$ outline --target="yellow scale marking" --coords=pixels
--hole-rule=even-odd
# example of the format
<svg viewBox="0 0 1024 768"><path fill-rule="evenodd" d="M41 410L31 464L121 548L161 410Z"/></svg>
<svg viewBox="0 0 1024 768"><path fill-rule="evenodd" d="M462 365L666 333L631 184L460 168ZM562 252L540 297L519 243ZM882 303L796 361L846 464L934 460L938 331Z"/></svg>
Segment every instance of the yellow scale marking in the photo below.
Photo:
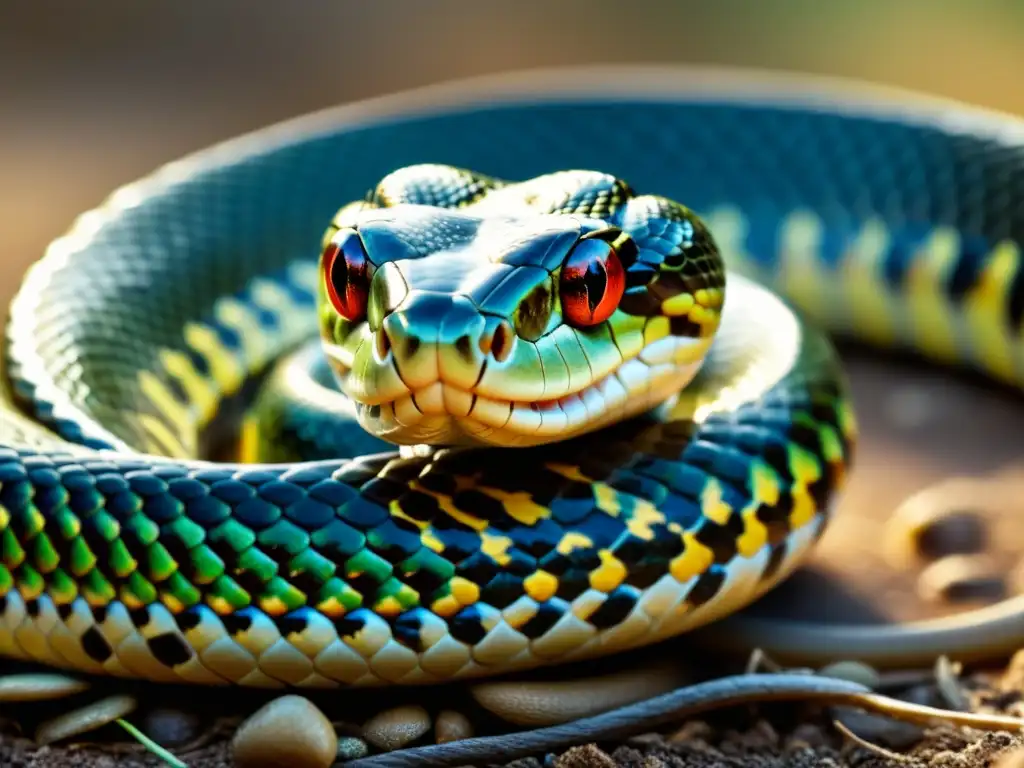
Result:
<svg viewBox="0 0 1024 768"><path fill-rule="evenodd" d="M586 549L594 546L591 538L581 533L573 531L566 531L555 549L562 555L567 555L577 549Z"/></svg>
<svg viewBox="0 0 1024 768"><path fill-rule="evenodd" d="M554 596L558 588L558 580L554 575L542 570L538 570L523 580L523 584L524 590L531 598L540 603L546 602Z"/></svg>
<svg viewBox="0 0 1024 768"><path fill-rule="evenodd" d="M694 532L688 531L682 534L685 550L670 562L668 570L679 583L684 584L694 577L704 572L713 564L714 558L712 550L697 540Z"/></svg>
<svg viewBox="0 0 1024 768"><path fill-rule="evenodd" d="M217 302L214 309L214 316L220 324L235 331L238 335L242 348L244 357L252 361L256 365L266 362L268 358L270 337L259 323L253 307L232 297L225 297Z"/></svg>
<svg viewBox="0 0 1024 768"><path fill-rule="evenodd" d="M713 477L709 477L701 492L701 507L702 515L718 525L723 525L727 523L733 512L732 507L724 501L722 488L718 480Z"/></svg>
<svg viewBox="0 0 1024 768"><path fill-rule="evenodd" d="M912 261L907 275L905 300L912 319L911 325L916 339L916 343L924 353L941 361L951 362L957 359L955 315L951 312L944 285L956 264L960 243L959 234L951 228L941 227L934 230Z"/></svg>
<svg viewBox="0 0 1024 768"><path fill-rule="evenodd" d="M750 487L752 501L742 510L741 515L744 525L744 531L736 540L738 555L747 558L753 557L765 547L768 541L768 529L755 515L761 503L773 507L778 504L781 491L780 482L775 472L761 462L755 462L752 468Z"/></svg>
<svg viewBox="0 0 1024 768"><path fill-rule="evenodd" d="M487 555L499 565L504 566L508 564L511 558L508 554L508 549L513 545L513 541L508 537L481 532L481 551Z"/></svg>
<svg viewBox="0 0 1024 768"><path fill-rule="evenodd" d="M793 509L790 514L790 524L793 529L801 528L813 519L817 510L816 505L808 490L809 484L821 478L821 466L814 456L798 446L792 445L790 449L790 471L795 480L791 493L793 497Z"/></svg>
<svg viewBox="0 0 1024 768"><path fill-rule="evenodd" d="M631 506L631 513L627 522L627 528L631 534L646 541L652 540L655 534L650 525L665 522L665 517L654 505L645 500L635 499Z"/></svg>
<svg viewBox="0 0 1024 768"><path fill-rule="evenodd" d="M591 587L601 592L608 593L612 591L622 584L628 573L626 566L609 550L601 549L597 552L602 564L588 575Z"/></svg>
<svg viewBox="0 0 1024 768"><path fill-rule="evenodd" d="M518 522L527 526L533 526L540 520L549 518L551 514L550 509L535 502L529 493L522 491L510 492L493 488L484 487L479 489L485 494L502 502L507 513Z"/></svg>
<svg viewBox="0 0 1024 768"><path fill-rule="evenodd" d="M894 343L899 325L898 320L893 311L893 304L890 300L890 290L881 270L883 258L888 251L891 236L885 224L876 218L866 222L842 262L839 279L845 289L849 312L849 324L857 329L858 333L878 346L889 347Z"/></svg>
<svg viewBox="0 0 1024 768"><path fill-rule="evenodd" d="M1008 294L1013 278L1022 267L1019 249L1013 242L1003 241L995 247L977 283L967 294L964 301L964 314L971 338L971 347L974 357L993 375L1007 382L1013 382L1015 378L1015 363L1012 352L1016 345L1013 334L1016 329L1011 329L1005 319L1005 308L1008 302Z"/></svg>
<svg viewBox="0 0 1024 768"><path fill-rule="evenodd" d="M210 375L219 385L223 394L229 396L235 394L243 383L247 373L232 352L224 346L214 330L205 324L189 323L184 330L184 337L187 344L193 349L204 356L210 368Z"/></svg>
<svg viewBox="0 0 1024 768"><path fill-rule="evenodd" d="M170 432L166 425L146 414L139 414L139 420L151 435L170 449L176 449L184 455L192 455L196 447L193 440L188 439L193 432L190 428L193 418L187 405L181 403L160 379L150 371L141 371L137 379L141 391L167 420L177 427L177 434ZM187 446L183 441L189 441Z"/></svg>
<svg viewBox="0 0 1024 768"><path fill-rule="evenodd" d="M730 270L750 277L764 281L764 271L744 246L749 228L746 217L741 210L732 206L720 206L709 212L704 219Z"/></svg>
<svg viewBox="0 0 1024 768"><path fill-rule="evenodd" d="M833 301L825 287L834 284L834 279L819 257L823 228L819 217L809 212L797 211L787 216L781 227L779 253L780 283L784 292L809 315L819 320L828 317L833 309Z"/></svg>
<svg viewBox="0 0 1024 768"><path fill-rule="evenodd" d="M159 356L164 369L178 381L186 393L190 401L190 407L194 412L193 418L200 424L208 423L216 411L218 399L214 383L207 377L196 370L189 356L178 350L165 349L160 351Z"/></svg>

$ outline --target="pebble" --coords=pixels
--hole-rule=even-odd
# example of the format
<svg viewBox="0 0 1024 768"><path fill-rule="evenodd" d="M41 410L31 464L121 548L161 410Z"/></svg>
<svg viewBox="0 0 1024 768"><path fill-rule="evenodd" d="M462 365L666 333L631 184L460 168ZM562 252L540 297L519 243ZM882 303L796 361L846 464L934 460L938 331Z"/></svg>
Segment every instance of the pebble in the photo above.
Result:
<svg viewBox="0 0 1024 768"><path fill-rule="evenodd" d="M59 674L42 673L38 674L13 674L0 677L0 702L24 702L60 699L86 690L90 686L87 682Z"/></svg>
<svg viewBox="0 0 1024 768"><path fill-rule="evenodd" d="M451 710L444 710L438 716L435 723L436 743L441 744L471 738L474 732L473 727L468 718L462 713Z"/></svg>
<svg viewBox="0 0 1024 768"><path fill-rule="evenodd" d="M938 560L930 565L921 572L918 579L918 590L921 598L934 602L944 602L949 603L982 601L991 602L1001 599L1007 595L1007 587L1004 576L992 559L984 555L951 555Z"/></svg>
<svg viewBox="0 0 1024 768"><path fill-rule="evenodd" d="M137 699L128 695L114 695L77 709L62 714L40 725L35 732L35 741L42 746L100 728L131 713L137 706Z"/></svg>
<svg viewBox="0 0 1024 768"><path fill-rule="evenodd" d="M195 740L199 732L199 718L194 714L175 709L164 708L151 710L143 720L142 730L157 743L165 747L172 748L183 745Z"/></svg>
<svg viewBox="0 0 1024 768"><path fill-rule="evenodd" d="M338 747L336 757L338 761L349 760L355 760L366 756L369 752L369 748L367 744L363 739L353 736L344 736L338 740Z"/></svg>
<svg viewBox="0 0 1024 768"><path fill-rule="evenodd" d="M618 768L618 764L612 757L595 745L591 744L571 748L553 760L555 768Z"/></svg>
<svg viewBox="0 0 1024 768"><path fill-rule="evenodd" d="M377 715L363 725L363 737L373 745L385 751L390 751L402 748L420 738L430 730L432 723L429 713L422 706L408 705L388 710Z"/></svg>
<svg viewBox="0 0 1024 768"><path fill-rule="evenodd" d="M855 660L842 660L827 665L818 670L819 675L861 684L873 690L878 688L881 681L879 673L871 666Z"/></svg>
<svg viewBox="0 0 1024 768"><path fill-rule="evenodd" d="M678 729L670 734L666 740L669 743L680 743L693 744L696 742L710 742L714 736L714 730L707 722L699 720L693 720L685 723Z"/></svg>
<svg viewBox="0 0 1024 768"><path fill-rule="evenodd" d="M477 684L471 688L471 694L481 706L505 720L518 725L537 727L558 724L593 715L667 692L690 681L678 664L664 663L656 664L597 677L583 678L560 681L499 681Z"/></svg>
<svg viewBox="0 0 1024 768"><path fill-rule="evenodd" d="M934 560L951 555L977 554L984 551L989 543L987 523L984 515L977 510L983 495L983 485L970 479L952 479L928 487L909 497L897 508L887 524L887 552L896 565L904 567L911 564Z"/></svg>
<svg viewBox="0 0 1024 768"><path fill-rule="evenodd" d="M922 428L934 419L938 409L934 392L919 386L911 385L906 385L894 389L883 402L883 409L887 417L896 427L906 430L914 430Z"/></svg>
<svg viewBox="0 0 1024 768"><path fill-rule="evenodd" d="M336 758L338 751L338 738L331 723L317 707L304 697L296 695L285 695L270 702L251 715L239 728L232 740L233 759L238 768L329 768Z"/></svg>

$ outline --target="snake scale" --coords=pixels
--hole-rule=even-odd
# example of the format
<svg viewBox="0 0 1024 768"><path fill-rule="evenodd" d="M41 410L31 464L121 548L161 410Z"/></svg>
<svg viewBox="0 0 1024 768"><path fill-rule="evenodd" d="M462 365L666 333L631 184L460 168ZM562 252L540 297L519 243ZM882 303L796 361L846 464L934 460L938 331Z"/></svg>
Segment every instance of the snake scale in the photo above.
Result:
<svg viewBox="0 0 1024 768"><path fill-rule="evenodd" d="M794 571L821 535L852 458L857 428L829 331L975 370L1014 386L1024 379L1024 263L1024 125L950 103L852 90L830 83L682 70L626 70L490 80L357 105L266 130L167 166L84 215L29 271L9 313L0 421L0 654L80 671L168 682L315 687L429 683L563 663L651 643L730 615ZM241 426L243 462L223 455L225 440ZM974 626L962 641L972 648L987 642Z"/></svg>

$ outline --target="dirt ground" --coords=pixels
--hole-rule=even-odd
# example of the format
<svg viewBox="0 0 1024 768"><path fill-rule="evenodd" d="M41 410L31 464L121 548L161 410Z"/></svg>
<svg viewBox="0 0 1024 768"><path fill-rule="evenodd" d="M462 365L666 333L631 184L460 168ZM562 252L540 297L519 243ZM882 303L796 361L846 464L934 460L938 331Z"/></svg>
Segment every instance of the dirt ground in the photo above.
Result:
<svg viewBox="0 0 1024 768"><path fill-rule="evenodd" d="M927 768L1013 768L1024 764L1024 735L969 730L940 725L926 730L850 711L825 710L799 705L774 705L726 709L705 719L683 721L657 733L643 734L615 743L581 745L562 752L521 759L510 763L494 762L507 768L729 768ZM163 765L157 758L126 742L107 747L36 747L24 740L8 735L0 736L0 764L6 768L134 768ZM961 681L973 709L1019 714L1024 711L1021 693L1022 674L1019 663L1006 674L979 673ZM190 768L227 768L232 765L229 753L230 730L209 734L211 744L178 754ZM900 692L901 697L925 703L942 704L942 698L935 685L918 685ZM854 743L830 724L835 717L872 746Z"/></svg>

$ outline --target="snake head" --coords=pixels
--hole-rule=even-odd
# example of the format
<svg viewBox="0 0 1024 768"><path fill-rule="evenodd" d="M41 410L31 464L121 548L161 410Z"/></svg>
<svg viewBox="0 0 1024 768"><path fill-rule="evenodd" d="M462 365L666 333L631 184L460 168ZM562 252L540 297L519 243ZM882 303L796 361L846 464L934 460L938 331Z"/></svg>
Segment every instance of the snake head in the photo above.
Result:
<svg viewBox="0 0 1024 768"><path fill-rule="evenodd" d="M719 323L724 294L725 268L709 231L692 211L663 197L635 194L624 182L606 174L584 171L560 172L510 184L449 166L406 167L385 177L367 199L342 207L325 233L320 264L320 326L324 350L342 392L354 402L361 425L375 436L399 444L524 446L547 443L588 432L648 410L678 393L699 370Z"/></svg>

